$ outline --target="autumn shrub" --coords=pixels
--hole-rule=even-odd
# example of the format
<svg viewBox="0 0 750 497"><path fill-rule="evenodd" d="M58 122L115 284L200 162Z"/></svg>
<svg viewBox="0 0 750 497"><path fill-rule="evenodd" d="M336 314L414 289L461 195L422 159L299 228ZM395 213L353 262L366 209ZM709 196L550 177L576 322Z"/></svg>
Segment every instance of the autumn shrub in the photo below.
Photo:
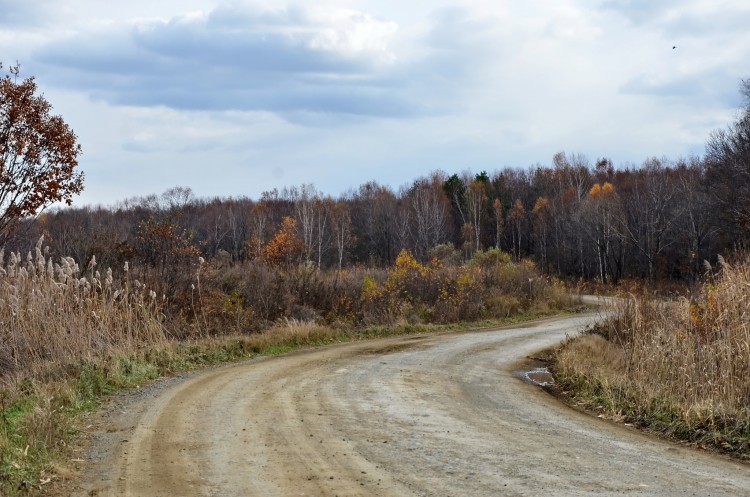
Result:
<svg viewBox="0 0 750 497"><path fill-rule="evenodd" d="M402 250L398 255L393 266L389 271L388 277L385 283L387 290L397 298L406 302L417 302L434 303L438 296L440 285L439 273L443 266L439 261L434 260L426 264L420 263L407 250Z"/></svg>
<svg viewBox="0 0 750 497"><path fill-rule="evenodd" d="M421 263L405 251L399 254L393 267L388 270L384 282L365 274L360 298L363 321L369 323L387 323L399 320L441 323L505 317L532 310L541 312L571 307L572 300L563 285L539 274L532 262L513 263L508 254L492 249L485 252L479 251L468 263L457 265L447 265L435 258L427 263Z"/></svg>
<svg viewBox="0 0 750 497"><path fill-rule="evenodd" d="M200 254L190 231L180 227L176 221L169 219L157 220L152 217L138 223L135 239L124 254L132 265L136 277L159 295L164 295L173 303L173 307L186 307L190 288L195 282L195 276L199 268Z"/></svg>
<svg viewBox="0 0 750 497"><path fill-rule="evenodd" d="M511 255L496 248L491 248L485 251L477 251L470 260L470 265L481 268L485 270L495 270L501 267L507 267L512 266Z"/></svg>
<svg viewBox="0 0 750 497"><path fill-rule="evenodd" d="M453 244L445 243L434 247L428 251L427 256L430 261L436 260L440 261L443 265L448 265L453 266L462 264L462 252L454 247Z"/></svg>
<svg viewBox="0 0 750 497"><path fill-rule="evenodd" d="M357 311L358 311L357 319L359 323L366 326L370 325L385 324L394 324L403 316L404 312L405 302L401 301L393 290L393 285L386 285L386 281L383 277L378 278L378 273L365 272L362 277L360 296L357 301L358 305Z"/></svg>
<svg viewBox="0 0 750 497"><path fill-rule="evenodd" d="M437 307L446 304L445 299L447 294L453 295L455 287L449 284L454 278L448 275L455 273L455 268L444 266L441 261L434 259L428 263L420 263L406 250L399 253L393 266L385 272L385 276L369 272L363 275L362 286L359 302L361 315L360 319L363 324L393 324L400 321L415 323L420 322L445 322L437 315Z"/></svg>
<svg viewBox="0 0 750 497"><path fill-rule="evenodd" d="M94 257L83 269L71 258L63 257L57 263L44 253L42 240L24 259L16 252L0 259L0 319L3 323L4 340L0 341L0 365L6 376L42 365L50 370L83 357L95 358L114 349L128 350L172 340L183 340L215 335L258 333L279 321L290 320L355 327L402 323L446 323L507 316L529 309L528 275L532 274L540 296L546 299L551 287L527 263L513 263L507 254L494 250L479 252L469 263L447 264L436 256L424 264L403 250L392 267L386 269L355 267L339 270L323 270L312 264L268 265L263 258L234 264L219 260L205 262L193 251L185 233L172 233L173 225L150 222L144 225L144 245L155 252L159 246L170 252L172 259L148 259L145 247L136 264L125 263L121 271L99 270ZM171 260L180 274L166 278L174 286L168 296L165 287L153 288ZM167 242L169 232L182 240Z"/></svg>
<svg viewBox="0 0 750 497"><path fill-rule="evenodd" d="M322 310L321 314L325 321L332 324L353 325L357 322L358 312L358 303L365 275L372 275L383 271L377 270L369 272L362 268L354 267L324 272L325 276L324 283L327 287L326 294L331 296L331 300ZM383 279L382 275L376 277Z"/></svg>
<svg viewBox="0 0 750 497"><path fill-rule="evenodd" d="M383 270L365 270L357 267L340 270L322 270L311 264L302 264L285 268L275 268L267 265L260 259L226 267L210 264L204 274L202 298L192 311L198 321L204 312L208 323L208 334L226 333L228 327L236 332L258 332L279 320L292 319L333 323L354 324L370 302L360 297L364 276L368 274L383 282L386 278ZM375 322L383 322L378 318Z"/></svg>
<svg viewBox="0 0 750 497"><path fill-rule="evenodd" d="M691 296L670 300L656 300L643 295L627 294L618 299L597 334L608 339L606 347L614 351L608 354L620 357L617 361L592 363L584 357L591 354L575 354L576 340L566 346L558 356L557 362L561 379L565 384L584 385L586 391L595 391L599 397L614 399L605 406L612 415L625 417L692 440L713 444L727 450L748 451L750 447L750 298L750 260L746 259L733 267L723 262L720 273L710 276Z"/></svg>
<svg viewBox="0 0 750 497"><path fill-rule="evenodd" d="M201 293L200 298L195 301L194 306L195 310L191 313L192 318L183 321L182 328L192 330L190 334L171 333L170 337L182 339L188 338L192 335L202 337L211 335L257 331L259 321L256 315L255 309L246 299L240 288L234 287L222 291L217 287L207 285Z"/></svg>
<svg viewBox="0 0 750 497"><path fill-rule="evenodd" d="M469 265L463 265L442 271L443 277L439 297L435 305L434 313L436 322L443 323L474 320L484 316L482 310L485 306L484 294L486 290L483 286L480 272Z"/></svg>
<svg viewBox="0 0 750 497"><path fill-rule="evenodd" d="M249 261L243 264L224 266L208 263L203 274L200 299L196 297L188 308L193 321L199 321L205 317L207 334L223 334L229 331L239 332L258 331L267 323L287 317L294 301L294 297L285 283L282 272L271 267L260 261ZM236 327L238 315L240 320L240 326Z"/></svg>
<svg viewBox="0 0 750 497"><path fill-rule="evenodd" d="M330 313L340 291L334 271L323 271L314 264L305 262L283 273L284 280L294 298L291 311L291 317L307 321L314 320Z"/></svg>

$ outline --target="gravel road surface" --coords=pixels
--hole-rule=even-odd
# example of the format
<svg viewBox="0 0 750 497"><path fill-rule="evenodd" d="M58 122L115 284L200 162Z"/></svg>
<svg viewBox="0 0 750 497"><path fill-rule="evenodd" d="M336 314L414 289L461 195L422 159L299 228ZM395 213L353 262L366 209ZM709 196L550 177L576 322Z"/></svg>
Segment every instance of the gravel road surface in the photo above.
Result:
<svg viewBox="0 0 750 497"><path fill-rule="evenodd" d="M402 337L337 345L252 361L158 382L150 388L116 397L95 423L93 441L77 495L156 496L571 496L633 495L652 496L750 496L750 466L669 442L573 410L523 378L528 356L559 342L597 318L593 313L480 332Z"/></svg>

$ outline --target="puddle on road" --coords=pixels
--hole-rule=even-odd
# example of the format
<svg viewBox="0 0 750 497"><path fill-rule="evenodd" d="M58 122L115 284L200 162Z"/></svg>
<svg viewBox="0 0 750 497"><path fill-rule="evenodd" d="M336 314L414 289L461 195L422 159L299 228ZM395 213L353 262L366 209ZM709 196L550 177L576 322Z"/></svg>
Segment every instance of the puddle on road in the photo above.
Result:
<svg viewBox="0 0 750 497"><path fill-rule="evenodd" d="M526 381L533 384L543 387L551 387L554 383L553 376L546 367L537 367L530 370L524 370L516 371L516 374Z"/></svg>

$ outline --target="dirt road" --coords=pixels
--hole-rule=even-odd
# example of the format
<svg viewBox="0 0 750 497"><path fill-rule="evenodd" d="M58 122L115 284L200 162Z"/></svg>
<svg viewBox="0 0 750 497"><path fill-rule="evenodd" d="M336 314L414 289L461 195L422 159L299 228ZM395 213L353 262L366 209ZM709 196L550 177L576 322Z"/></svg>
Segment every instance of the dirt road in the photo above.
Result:
<svg viewBox="0 0 750 497"><path fill-rule="evenodd" d="M750 495L750 467L674 444L652 439L632 430L570 410L536 386L523 381L518 373L519 361L538 350L553 345L595 318L591 315L549 320L490 332L404 337L339 345L225 367L156 385L147 391L118 399L100 427L95 444L80 495L177 496L566 496L590 495L729 496Z"/></svg>

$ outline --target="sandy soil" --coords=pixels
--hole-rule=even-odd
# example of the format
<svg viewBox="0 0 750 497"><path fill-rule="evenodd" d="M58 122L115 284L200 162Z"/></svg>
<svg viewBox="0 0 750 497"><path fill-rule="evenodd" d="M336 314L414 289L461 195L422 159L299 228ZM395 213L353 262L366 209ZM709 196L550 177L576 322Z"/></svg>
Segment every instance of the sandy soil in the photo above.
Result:
<svg viewBox="0 0 750 497"><path fill-rule="evenodd" d="M158 382L152 387L116 397L93 423L93 444L83 464L84 478L75 495L160 496L417 496L571 496L592 495L729 496L750 495L750 466L649 437L636 431L571 410L530 382L519 368L524 358L573 334L596 317L587 315L542 321L518 327L471 333L402 337L333 346L239 364Z"/></svg>

